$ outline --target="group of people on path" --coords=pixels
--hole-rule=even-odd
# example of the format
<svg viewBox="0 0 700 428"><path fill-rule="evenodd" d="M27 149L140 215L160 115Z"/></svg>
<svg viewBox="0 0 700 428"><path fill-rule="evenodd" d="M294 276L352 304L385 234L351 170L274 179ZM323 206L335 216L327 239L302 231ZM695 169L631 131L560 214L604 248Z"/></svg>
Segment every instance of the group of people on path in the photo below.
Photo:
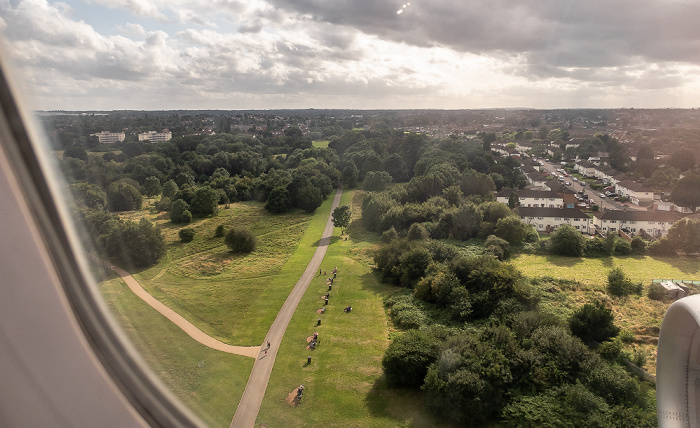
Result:
<svg viewBox="0 0 700 428"><path fill-rule="evenodd" d="M329 302L330 294L334 281L337 277L338 269L336 265L332 271L332 277L328 277L327 280L328 290L326 294L321 297L324 301L324 306L317 312L321 314L325 313L326 307ZM314 350L319 342L319 333L315 331L308 341L308 349ZM300 385L297 389L296 399L297 403L301 399L304 389L303 385ZM343 309L347 314L352 310L352 306L349 305ZM318 276L324 276L328 274L320 268ZM321 318L318 318L316 326L321 325ZM267 342L267 348L265 352L269 349L271 343ZM309 362L311 361L311 357L309 357Z"/></svg>

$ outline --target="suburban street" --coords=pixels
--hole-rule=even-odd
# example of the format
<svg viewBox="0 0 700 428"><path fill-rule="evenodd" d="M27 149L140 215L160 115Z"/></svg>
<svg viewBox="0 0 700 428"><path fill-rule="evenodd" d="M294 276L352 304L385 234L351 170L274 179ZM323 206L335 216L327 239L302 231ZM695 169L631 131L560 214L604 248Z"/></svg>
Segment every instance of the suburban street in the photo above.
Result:
<svg viewBox="0 0 700 428"><path fill-rule="evenodd" d="M576 192L583 190L600 208L600 211L609 210L622 210L626 205L628 210L629 209L639 210L643 208L628 204L623 204L613 200L612 198L601 198L599 194L603 192L601 190L597 191L590 188L590 186L583 186L578 182L573 182L573 177L570 176L565 178L564 182L570 182L572 185L566 186ZM552 163L542 160L543 166L542 164L543 169L553 175L562 175L556 172L556 168L561 168L561 165Z"/></svg>

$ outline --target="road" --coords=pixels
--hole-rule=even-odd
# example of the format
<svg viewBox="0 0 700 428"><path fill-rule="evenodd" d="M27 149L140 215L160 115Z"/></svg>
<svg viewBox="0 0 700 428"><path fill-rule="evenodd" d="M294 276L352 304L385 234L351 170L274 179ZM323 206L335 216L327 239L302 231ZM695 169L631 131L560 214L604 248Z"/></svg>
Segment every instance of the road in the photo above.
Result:
<svg viewBox="0 0 700 428"><path fill-rule="evenodd" d="M303 295L311 281L316 275L327 250L333 230L333 225L329 215L322 237L314 254L305 271L288 297L269 330L264 342L270 342L271 346L267 353L261 355L257 358L242 397L230 426L232 428L245 428L254 427L276 357L278 349L287 327ZM342 192L342 186L336 193L332 203L331 212L338 206Z"/></svg>
<svg viewBox="0 0 700 428"><path fill-rule="evenodd" d="M599 194L604 192L591 189L590 186L583 186L578 182L573 182L573 177L570 176L565 178L565 182L571 182L571 186L566 186L576 192L583 190L585 194L588 194L589 198L594 200L597 205L599 206L601 211L608 210L623 210L626 205L628 209L640 209L639 207L622 204L609 198L601 198ZM561 168L561 165L552 163L542 160L544 169L551 174L556 175L563 175L556 172L556 168Z"/></svg>

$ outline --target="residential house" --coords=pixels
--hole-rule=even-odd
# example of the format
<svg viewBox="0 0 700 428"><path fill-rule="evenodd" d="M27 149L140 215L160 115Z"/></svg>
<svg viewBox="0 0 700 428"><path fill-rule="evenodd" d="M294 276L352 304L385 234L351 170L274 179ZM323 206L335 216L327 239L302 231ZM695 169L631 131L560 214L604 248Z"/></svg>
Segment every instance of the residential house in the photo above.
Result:
<svg viewBox="0 0 700 428"><path fill-rule="evenodd" d="M497 193L496 198L497 201L508 205L511 193L514 192L519 196L520 207L537 207L558 208L562 208L564 202L562 197L556 193L550 190L530 190L526 189L518 190L504 189Z"/></svg>
<svg viewBox="0 0 700 428"><path fill-rule="evenodd" d="M581 160L575 165L575 169L582 175L586 177L595 177L596 165L590 162L585 160Z"/></svg>
<svg viewBox="0 0 700 428"><path fill-rule="evenodd" d="M562 198L565 208L574 208L579 201L576 197L576 193L568 187L555 180L550 180L548 184L552 191L558 194Z"/></svg>
<svg viewBox="0 0 700 428"><path fill-rule="evenodd" d="M558 227L567 223L583 233L590 234L591 219L584 213L578 209L572 208L558 208L526 207L521 206L517 210L522 222L533 225L538 232L552 232Z"/></svg>
<svg viewBox="0 0 700 428"><path fill-rule="evenodd" d="M615 191L621 196L629 198L630 202L636 205L640 205L640 203L651 203L654 198L654 191L637 182L629 180L624 180L615 184Z"/></svg>
<svg viewBox="0 0 700 428"><path fill-rule="evenodd" d="M617 231L623 229L634 235L649 235L653 237L658 237L665 236L672 224L682 218L680 214L670 211L664 211L608 210L602 213L594 213L596 225L604 232L609 231Z"/></svg>

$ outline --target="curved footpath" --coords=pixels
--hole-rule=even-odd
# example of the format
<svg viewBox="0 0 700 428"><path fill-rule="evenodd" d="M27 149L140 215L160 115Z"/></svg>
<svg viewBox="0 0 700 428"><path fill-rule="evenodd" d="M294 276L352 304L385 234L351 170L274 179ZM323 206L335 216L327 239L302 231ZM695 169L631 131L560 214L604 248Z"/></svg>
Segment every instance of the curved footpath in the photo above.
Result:
<svg viewBox="0 0 700 428"><path fill-rule="evenodd" d="M162 303L141 287L139 283L125 270L116 266L110 265L110 268L120 275L120 276L129 287L131 291L175 324L191 337L200 343L211 348L228 353L246 356L256 358L261 348L257 346L248 347L230 345L222 342L208 335L200 330L176 312Z"/></svg>
<svg viewBox="0 0 700 428"><path fill-rule="evenodd" d="M316 251L303 274L288 297L269 330L264 342L270 342L271 346L267 354L262 356L256 360L242 397L230 426L232 428L243 428L254 427L263 398L266 390L279 346L292 316L312 279L315 277L327 250L333 230L333 225L331 220L333 211L339 204L342 193L342 185L336 192L331 208L331 213L325 227L323 234Z"/></svg>

